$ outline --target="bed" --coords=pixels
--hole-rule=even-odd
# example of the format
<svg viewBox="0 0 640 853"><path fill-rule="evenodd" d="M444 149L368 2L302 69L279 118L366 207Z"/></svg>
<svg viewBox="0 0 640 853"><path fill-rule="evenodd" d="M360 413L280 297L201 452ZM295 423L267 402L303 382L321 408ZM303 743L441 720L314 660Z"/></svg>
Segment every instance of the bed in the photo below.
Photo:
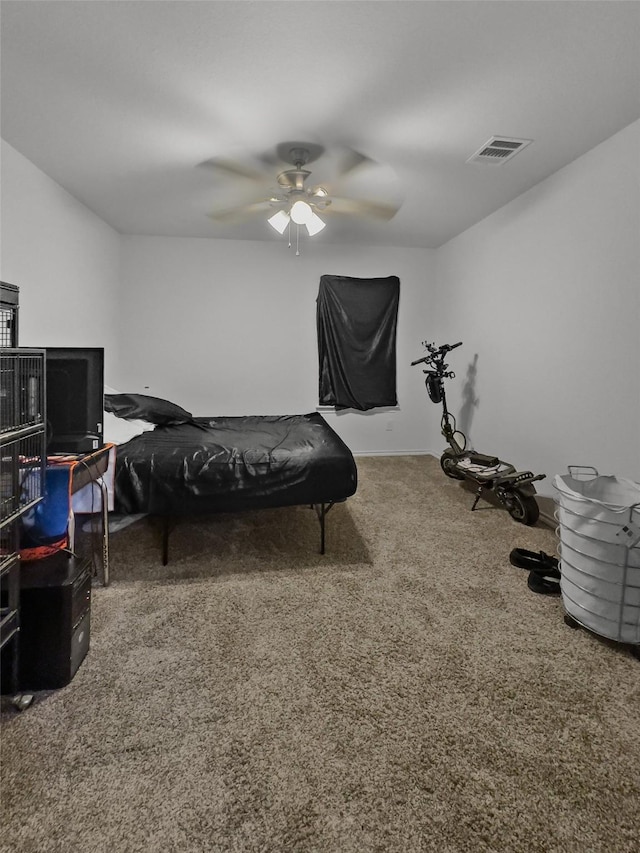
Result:
<svg viewBox="0 0 640 853"><path fill-rule="evenodd" d="M357 488L357 469L351 451L319 413L273 416L219 417L196 417L170 402L140 395L105 395L105 411L122 418L154 425L117 447L114 498L116 512L128 514L145 513L163 518L162 564L167 564L171 521L180 516L302 505L314 507L320 523L320 552L325 553L325 518L331 508L354 494Z"/></svg>

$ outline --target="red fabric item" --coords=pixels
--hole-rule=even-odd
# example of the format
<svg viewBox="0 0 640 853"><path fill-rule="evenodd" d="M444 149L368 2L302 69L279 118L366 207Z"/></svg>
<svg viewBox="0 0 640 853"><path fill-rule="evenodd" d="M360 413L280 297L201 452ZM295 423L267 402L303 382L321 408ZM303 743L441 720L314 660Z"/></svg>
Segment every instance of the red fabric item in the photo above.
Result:
<svg viewBox="0 0 640 853"><path fill-rule="evenodd" d="M62 539L47 545L43 545L30 548L21 549L20 554L21 561L27 562L46 558L67 547L69 538L65 535Z"/></svg>

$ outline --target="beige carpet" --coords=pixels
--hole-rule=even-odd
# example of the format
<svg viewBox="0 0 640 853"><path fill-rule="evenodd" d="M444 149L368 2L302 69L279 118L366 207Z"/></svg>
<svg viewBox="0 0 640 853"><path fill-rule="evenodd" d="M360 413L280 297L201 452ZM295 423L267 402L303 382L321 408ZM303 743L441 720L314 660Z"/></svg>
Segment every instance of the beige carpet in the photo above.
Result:
<svg viewBox="0 0 640 853"><path fill-rule="evenodd" d="M160 565L158 528L146 519L111 537L112 586L93 590L91 651L69 687L43 695L24 713L4 712L2 722L2 852L123 853L142 851L287 853L538 852L621 853L637 851L640 834L640 664L627 649L565 625L561 600L529 592L526 573L508 563L513 546L554 552L553 531L519 526L502 510L486 506L471 514L472 495L459 483L446 479L432 457L360 458L357 496L329 512L326 556L318 555L319 524L311 509L295 508L180 523L171 536L171 564Z"/></svg>

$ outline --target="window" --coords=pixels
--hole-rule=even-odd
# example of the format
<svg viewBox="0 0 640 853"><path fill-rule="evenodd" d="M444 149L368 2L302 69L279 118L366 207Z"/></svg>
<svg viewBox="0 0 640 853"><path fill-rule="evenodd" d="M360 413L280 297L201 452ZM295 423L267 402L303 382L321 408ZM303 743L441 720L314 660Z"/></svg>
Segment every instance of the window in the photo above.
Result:
<svg viewBox="0 0 640 853"><path fill-rule="evenodd" d="M351 408L363 410L397 405L396 382L396 332L400 282L397 276L365 279L341 276L322 275L317 300L317 322L319 365L319 404L334 406L338 409Z"/></svg>

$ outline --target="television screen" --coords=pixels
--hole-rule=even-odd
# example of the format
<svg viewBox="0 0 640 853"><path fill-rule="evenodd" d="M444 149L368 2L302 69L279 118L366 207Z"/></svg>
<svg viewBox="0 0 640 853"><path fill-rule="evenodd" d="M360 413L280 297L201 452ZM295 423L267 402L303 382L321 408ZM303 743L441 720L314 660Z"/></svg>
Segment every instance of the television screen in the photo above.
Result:
<svg viewBox="0 0 640 853"><path fill-rule="evenodd" d="M70 453L79 454L93 451L103 445L103 408L104 352L103 348L46 348L46 386L48 441L47 452L51 454L58 453Z"/></svg>

